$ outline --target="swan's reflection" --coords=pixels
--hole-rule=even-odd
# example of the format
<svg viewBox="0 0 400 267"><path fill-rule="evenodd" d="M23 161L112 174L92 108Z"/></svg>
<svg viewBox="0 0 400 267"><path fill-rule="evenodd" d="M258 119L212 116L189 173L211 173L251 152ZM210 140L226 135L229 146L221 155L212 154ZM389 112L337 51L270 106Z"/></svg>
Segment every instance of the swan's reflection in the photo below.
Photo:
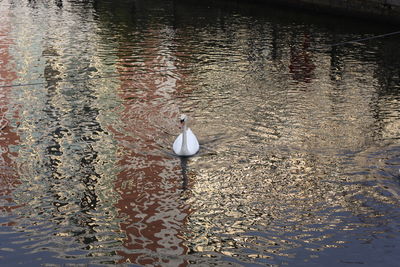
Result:
<svg viewBox="0 0 400 267"><path fill-rule="evenodd" d="M189 158L187 157L180 157L181 172L182 176L182 190L183 192L187 190L188 186L188 164Z"/></svg>
<svg viewBox="0 0 400 267"><path fill-rule="evenodd" d="M212 156L217 154L216 150L213 149L209 147L211 143L215 147L215 143L223 138L222 136L218 135L208 140L204 140L200 141L200 149L198 153L193 156L189 157L184 156L182 157L172 153L167 153L174 156L175 157L179 157L180 161L182 180L182 190L183 192L187 190L188 188L189 178L188 174L190 169L188 164L190 159L194 157L197 157Z"/></svg>

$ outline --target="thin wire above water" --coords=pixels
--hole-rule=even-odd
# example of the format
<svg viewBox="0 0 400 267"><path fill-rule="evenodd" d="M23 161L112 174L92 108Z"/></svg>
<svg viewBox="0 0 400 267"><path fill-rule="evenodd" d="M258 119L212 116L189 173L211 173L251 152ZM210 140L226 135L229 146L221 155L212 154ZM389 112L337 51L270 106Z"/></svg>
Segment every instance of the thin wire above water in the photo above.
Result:
<svg viewBox="0 0 400 267"><path fill-rule="evenodd" d="M324 45L316 48L316 50L323 49L325 49L343 45L372 40L400 34L400 31L396 31L394 32L393 32L362 38L330 44ZM93 77L82 79L74 79L57 81L57 82L66 83L71 83L76 82L78 83L87 81L91 80L106 79L122 77L126 76L130 76L133 74L111 74L113 75L109 75ZM48 83L49 82L39 82L35 83L16 84L6 85L1 85L0 88L22 87L29 86L44 85ZM162 73L163 72L170 71L170 69L165 69L167 70L160 70L156 71L152 70L152 72L158 72Z"/></svg>
<svg viewBox="0 0 400 267"><path fill-rule="evenodd" d="M363 38L355 39L347 41L340 42L332 44L328 44L317 48L319 49L323 49L328 48L350 44L354 43L367 41L381 38L395 35L400 34L400 31L394 31L396 32L392 32L384 34L367 37Z"/></svg>

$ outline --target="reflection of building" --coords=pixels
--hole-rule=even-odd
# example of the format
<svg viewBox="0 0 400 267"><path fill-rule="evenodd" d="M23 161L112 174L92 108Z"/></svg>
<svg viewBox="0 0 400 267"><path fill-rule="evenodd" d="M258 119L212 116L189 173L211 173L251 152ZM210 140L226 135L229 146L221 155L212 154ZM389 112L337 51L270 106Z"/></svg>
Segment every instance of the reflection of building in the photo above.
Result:
<svg viewBox="0 0 400 267"><path fill-rule="evenodd" d="M9 18L16 19L24 17L19 23L14 22L12 37L15 42L10 47L11 53L16 63L13 69L20 75L15 83L39 83L35 85L18 87L16 91L6 87L11 100L8 106L13 107L13 113L6 116L19 115L12 120L19 120L18 155L15 159L21 183L15 191L11 199L22 207L13 212L20 216L15 228L25 225L22 232L35 237L45 235L47 227L53 228L52 239L57 239L56 243L62 244L69 240L73 240L70 250L61 252L45 243L40 244L59 254L81 251L88 246L100 249L102 254L106 255L108 260L112 260L115 243L108 246L104 245L105 240L116 240L120 237L114 204L118 195L112 187L112 182L115 177L115 152L111 136L104 131L101 124L106 121L107 113L112 101L108 81L96 84L92 81L78 82L65 82L72 77L83 79L91 77L96 68L109 73L109 66L103 67L97 53L96 33L86 29L92 26L89 16L70 12L62 12L53 20L49 20L47 16L52 10L39 7L36 11L41 15L32 16L30 6L21 8L15 8ZM13 146L16 142L10 134L5 136L1 130L0 137L9 138L5 146ZM7 61L7 55L0 42L0 56L3 61ZM60 21L69 23L67 27L59 27ZM6 68L0 68L1 77L10 73L2 74ZM34 33L27 35L27 28ZM87 9L78 9L85 13ZM0 142L1 150L4 143ZM3 178L1 169L0 178Z"/></svg>
<svg viewBox="0 0 400 267"><path fill-rule="evenodd" d="M13 146L18 144L19 138L15 128L16 126L12 119L17 115L13 106L12 93L13 87L1 87L0 90L0 196L5 197L1 199L10 202L8 203L0 203L0 211L9 211L16 207L12 205L6 205L11 203L12 199L5 196L9 196L15 186L19 184L15 163L13 159L17 156L17 152L12 149ZM2 24L0 24L0 60L1 64L0 71L0 86L10 86L16 78L16 74L12 69L12 58L9 49L13 42L10 36L10 24L6 21L10 15L4 14L0 10L0 17L2 17Z"/></svg>
<svg viewBox="0 0 400 267"><path fill-rule="evenodd" d="M167 122L177 118L177 107L173 103L173 95L178 87L181 75L177 70L174 57L170 49L174 31L168 27L149 30L149 35L141 41L146 43L144 50L134 49L129 42L127 46L122 42L120 48L118 70L121 74L131 74L131 76L122 76L119 94L124 101L120 122L114 123L112 131L120 143L120 149L123 155L119 163L121 171L118 176L116 187L121 196L117 206L125 221L121 223L121 228L126 235L123 245L126 249L117 253L123 257L121 263L126 261L144 265L157 266L161 264L169 266L185 266L186 262L180 256L186 254L187 249L184 245L180 233L189 210L180 200L182 180L176 160L160 152L160 140L164 134L161 128ZM165 144L165 148L170 150L170 144ZM137 47L142 47L138 39Z"/></svg>

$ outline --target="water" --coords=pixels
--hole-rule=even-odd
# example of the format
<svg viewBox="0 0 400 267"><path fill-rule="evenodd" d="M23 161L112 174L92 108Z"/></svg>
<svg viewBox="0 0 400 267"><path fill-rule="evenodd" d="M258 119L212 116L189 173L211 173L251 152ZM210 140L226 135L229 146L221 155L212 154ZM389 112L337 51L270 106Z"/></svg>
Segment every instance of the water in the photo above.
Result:
<svg viewBox="0 0 400 267"><path fill-rule="evenodd" d="M98 266L120 264L127 266L395 266L399 263L400 125L400 55L397 36L335 46L331 44L368 37L397 30L388 26L251 4L216 1L63 1L20 1L2 0L0 4L0 128L0 266ZM182 160L172 155L171 145L179 130L178 118L181 113L189 114L192 128L202 143L200 155ZM9 87L4 86L27 83L32 85Z"/></svg>

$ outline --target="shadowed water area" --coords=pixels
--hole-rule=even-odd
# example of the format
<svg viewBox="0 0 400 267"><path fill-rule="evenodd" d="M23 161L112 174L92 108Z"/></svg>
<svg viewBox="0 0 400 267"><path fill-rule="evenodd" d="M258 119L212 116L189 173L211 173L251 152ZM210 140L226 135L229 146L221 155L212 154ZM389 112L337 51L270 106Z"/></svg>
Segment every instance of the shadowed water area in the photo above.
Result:
<svg viewBox="0 0 400 267"><path fill-rule="evenodd" d="M38 0L26 1L1 0L0 8L0 266L97 266L120 264L128 266L396 266L400 261L400 70L399 35L332 46L332 44L370 37L398 30L389 26L241 2L221 1ZM200 153L193 158L181 159L172 154L172 142L180 131L178 118L182 112L189 116L190 127L201 141Z"/></svg>

